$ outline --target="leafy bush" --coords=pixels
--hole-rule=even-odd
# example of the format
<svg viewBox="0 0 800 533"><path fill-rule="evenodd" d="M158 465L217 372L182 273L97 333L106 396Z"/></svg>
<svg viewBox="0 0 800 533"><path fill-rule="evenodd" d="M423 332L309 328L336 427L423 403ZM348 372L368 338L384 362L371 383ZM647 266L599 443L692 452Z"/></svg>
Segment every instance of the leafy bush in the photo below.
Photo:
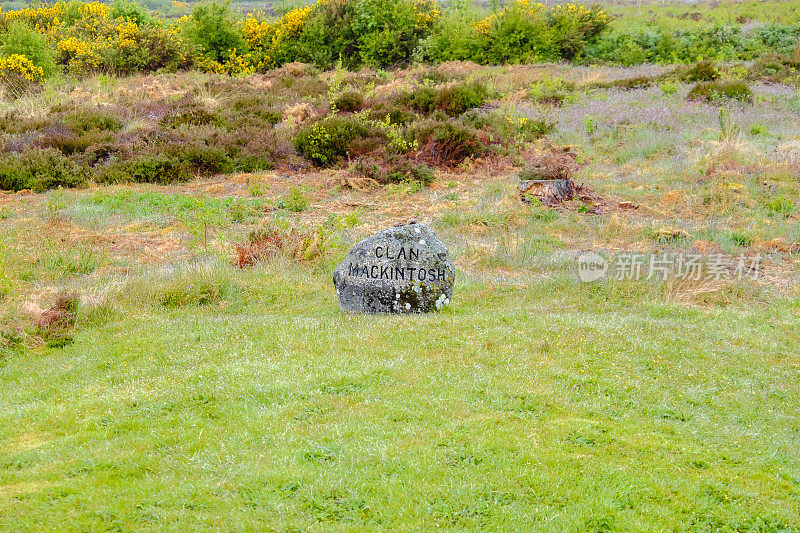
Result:
<svg viewBox="0 0 800 533"><path fill-rule="evenodd" d="M171 147L167 150L167 155L184 169L192 171L202 175L209 175L222 172L228 168L229 164L229 158L223 149L202 143L190 143L186 144L169 146Z"/></svg>
<svg viewBox="0 0 800 533"><path fill-rule="evenodd" d="M199 5L192 10L192 14L183 27L183 32L188 42L200 48L206 58L218 62L223 62L230 58L231 51L247 52L247 44L242 34L236 27L233 14L230 9L229 2L219 3L213 1Z"/></svg>
<svg viewBox="0 0 800 533"><path fill-rule="evenodd" d="M693 87L689 92L687 96L688 99L709 101L721 98L731 98L746 102L752 101L752 93L749 87L744 82L700 82Z"/></svg>
<svg viewBox="0 0 800 533"><path fill-rule="evenodd" d="M498 13L476 24L480 45L479 58L482 63L520 63L536 61L571 60L580 55L587 44L596 40L607 25L607 17L597 5L588 9L583 6L571 4L557 5L551 8L538 4L533 4L528 0L518 0Z"/></svg>
<svg viewBox="0 0 800 533"><path fill-rule="evenodd" d="M297 151L317 165L324 166L332 165L347 155L352 143L357 139L366 136L370 130L369 126L359 119L332 116L324 120L303 127L294 138L294 144Z"/></svg>
<svg viewBox="0 0 800 533"><path fill-rule="evenodd" d="M355 68L363 64L372 67L385 67L401 65L409 62L419 42L430 34L433 25L440 15L435 3L431 0L332 0L316 4L303 21L296 43L288 43L286 55L294 55L294 59L312 63L321 67L332 67L341 57L347 67Z"/></svg>
<svg viewBox="0 0 800 533"><path fill-rule="evenodd" d="M58 187L79 187L86 184L86 170L76 163L63 155L60 151L53 149L33 149L17 154L9 154L0 159L0 189L14 191L29 189L39 192Z"/></svg>
<svg viewBox="0 0 800 533"><path fill-rule="evenodd" d="M9 57L15 55L20 55L28 59L37 67L41 69L45 77L50 76L56 69L54 54L49 45L46 36L22 22L15 22L10 25L7 31L0 36L1 47L0 52L1 57Z"/></svg>
<svg viewBox="0 0 800 533"><path fill-rule="evenodd" d="M292 212L301 212L307 209L310 204L309 198L304 194L302 190L297 187L291 187L287 195L280 200L280 206Z"/></svg>
<svg viewBox="0 0 800 533"><path fill-rule="evenodd" d="M528 90L527 97L533 101L546 105L561 106L570 94L574 91L575 87L574 83L565 81L563 78L548 78L535 82L531 84Z"/></svg>
<svg viewBox="0 0 800 533"><path fill-rule="evenodd" d="M129 0L114 0L110 6L110 16L115 19L121 19L134 22L140 26L154 23L153 17L141 6L137 2Z"/></svg>
<svg viewBox="0 0 800 533"><path fill-rule="evenodd" d="M168 113L161 119L161 124L168 127L177 128L186 125L200 126L210 124L216 124L220 121L216 116L205 109L204 107L197 103L187 99L179 103Z"/></svg>

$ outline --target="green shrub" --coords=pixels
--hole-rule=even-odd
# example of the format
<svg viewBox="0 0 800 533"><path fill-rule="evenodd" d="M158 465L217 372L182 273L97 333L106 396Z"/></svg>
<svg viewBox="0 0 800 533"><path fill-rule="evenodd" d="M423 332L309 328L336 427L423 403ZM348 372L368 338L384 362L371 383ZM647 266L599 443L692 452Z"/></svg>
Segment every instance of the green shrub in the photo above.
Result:
<svg viewBox="0 0 800 533"><path fill-rule="evenodd" d="M57 150L49 148L27 150L18 154L9 154L0 159L0 189L14 191L29 189L39 192L58 187L79 187L85 185L87 176L86 169L69 159Z"/></svg>
<svg viewBox="0 0 800 533"><path fill-rule="evenodd" d="M298 61L309 62L323 68L331 68L341 58L347 68L356 68L362 65L381 68L405 64L409 62L420 41L429 35L433 26L437 8L435 2L428 0L331 0L316 5L307 18L297 39L288 39L281 43L275 53L277 61Z"/></svg>
<svg viewBox="0 0 800 533"><path fill-rule="evenodd" d="M334 105L337 110L344 112L355 112L361 109L364 103L363 95L356 91L349 91L342 94L334 101Z"/></svg>
<svg viewBox="0 0 800 533"><path fill-rule="evenodd" d="M709 101L721 98L727 98L736 99L744 102L748 102L752 101L752 93L748 86L742 82L699 82L688 92L687 99Z"/></svg>
<svg viewBox="0 0 800 533"><path fill-rule="evenodd" d="M297 151L302 155L316 164L322 166L328 166L334 164L347 155L353 141L359 138L364 137L369 133L370 129L362 120L351 118L335 116L303 127L294 138L294 144Z"/></svg>
<svg viewBox="0 0 800 533"><path fill-rule="evenodd" d="M166 184L187 181L191 176L187 169L177 161L169 157L160 155L144 155L128 161L111 165L100 170L98 181L106 183L116 183L126 181L141 183L149 183Z"/></svg>
<svg viewBox="0 0 800 533"><path fill-rule="evenodd" d="M470 83L472 84L457 85L442 89L438 94L436 98L436 107L450 116L456 116L461 114L472 108L480 107L487 100L488 92L484 86L478 83Z"/></svg>
<svg viewBox="0 0 800 533"><path fill-rule="evenodd" d="M22 22L15 22L10 25L7 31L0 36L1 47L0 54L5 57L15 54L23 55L32 61L35 66L41 67L46 78L56 70L55 55L48 43L46 36Z"/></svg>
<svg viewBox="0 0 800 533"><path fill-rule="evenodd" d="M778 196L767 201L764 205L768 213L772 216L788 216L794 213L796 209L795 202L785 196Z"/></svg>
<svg viewBox="0 0 800 533"><path fill-rule="evenodd" d="M574 83L565 81L564 78L548 78L532 83L528 90L527 97L532 101L547 105L561 106L566 98L574 91L575 87Z"/></svg>
<svg viewBox="0 0 800 533"><path fill-rule="evenodd" d="M191 16L183 26L183 32L188 42L198 47L206 57L215 61L222 62L230 57L231 51L236 50L239 56L247 51L247 45L241 32L237 29L233 14L230 9L230 2L220 3L213 1L199 5L192 10Z"/></svg>
<svg viewBox="0 0 800 533"><path fill-rule="evenodd" d="M720 72L715 62L708 60L704 60L698 62L687 70L683 77L684 81L695 82L713 81L720 77Z"/></svg>
<svg viewBox="0 0 800 533"><path fill-rule="evenodd" d="M132 21L140 26L154 23L153 17L141 6L137 2L128 0L114 0L110 6L110 17L116 19L123 19Z"/></svg>
<svg viewBox="0 0 800 533"><path fill-rule="evenodd" d="M435 89L428 87L420 87L409 93L405 93L400 95L397 100L398 104L406 106L423 113L429 113L436 109L438 93Z"/></svg>
<svg viewBox="0 0 800 533"><path fill-rule="evenodd" d="M177 162L183 169L192 171L202 175L209 175L222 172L229 166L229 159L225 151L218 147L200 143L192 143L183 145L173 145L167 150L167 154L172 160Z"/></svg>

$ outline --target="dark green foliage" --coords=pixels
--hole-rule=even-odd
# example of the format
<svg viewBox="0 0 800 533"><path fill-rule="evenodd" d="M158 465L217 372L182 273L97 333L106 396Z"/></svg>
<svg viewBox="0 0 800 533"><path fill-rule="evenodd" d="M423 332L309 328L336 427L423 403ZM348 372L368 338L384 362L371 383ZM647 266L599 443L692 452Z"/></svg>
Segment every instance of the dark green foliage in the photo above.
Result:
<svg viewBox="0 0 800 533"><path fill-rule="evenodd" d="M322 121L311 124L302 128L294 139L294 144L297 151L317 165L326 166L334 164L347 155L353 141L366 136L371 129L363 121L345 117L333 116Z"/></svg>
<svg viewBox="0 0 800 533"><path fill-rule="evenodd" d="M282 113L271 104L270 98L260 95L249 95L235 98L229 107L229 112L225 117L231 128L238 128L244 125L251 124L259 126L263 126L264 121L273 126L282 120Z"/></svg>
<svg viewBox="0 0 800 533"><path fill-rule="evenodd" d="M428 87L420 87L412 92L403 94L398 99L398 103L409 107L417 111L424 113L429 113L436 109L436 106L438 94L435 89Z"/></svg>
<svg viewBox="0 0 800 533"><path fill-rule="evenodd" d="M75 110L68 113L62 118L64 124L77 134L95 131L118 131L121 127L121 122L115 117L106 113L87 109L85 110Z"/></svg>
<svg viewBox="0 0 800 533"><path fill-rule="evenodd" d="M748 102L752 101L752 93L748 86L742 82L700 82L691 89L687 96L688 99L709 101L721 98L727 98L736 99L744 102Z"/></svg>
<svg viewBox="0 0 800 533"><path fill-rule="evenodd" d="M633 89L648 88L657 82L659 78L648 76L635 76L635 77L618 80L613 83L613 86L625 89Z"/></svg>
<svg viewBox="0 0 800 533"><path fill-rule="evenodd" d="M419 4L405 0L362 0L356 1L333 0L317 5L306 20L298 38L287 42L277 50L278 62L300 61L312 63L323 68L331 68L341 59L346 67L356 68L362 65L385 68L408 63L421 40L430 34L431 26L427 23L420 23L417 8Z"/></svg>
<svg viewBox="0 0 800 533"><path fill-rule="evenodd" d="M720 77L720 73L715 62L708 60L704 60L698 62L687 70L683 77L684 81L695 82L713 81Z"/></svg>
<svg viewBox="0 0 800 533"><path fill-rule="evenodd" d="M471 83L446 87L439 90L429 87L421 87L410 93L403 94L398 97L397 103L423 113L430 113L437 109L443 111L449 116L457 116L472 108L479 107L485 102L488 96L488 92L484 86L478 83Z"/></svg>
<svg viewBox="0 0 800 533"><path fill-rule="evenodd" d="M7 154L0 161L0 189L14 191L29 189L39 192L58 187L79 187L86 184L86 171L80 165L64 156L59 150L51 149L37 149L27 150L19 154Z"/></svg>
<svg viewBox="0 0 800 533"><path fill-rule="evenodd" d="M461 114L472 108L480 107L487 100L488 92L484 86L478 83L470 83L472 84L456 85L451 87L447 87L439 91L436 100L436 107L450 116L456 116Z"/></svg>
<svg viewBox="0 0 800 533"><path fill-rule="evenodd" d="M177 182L187 181L191 176L185 167L170 157L158 155L144 155L123 163L115 164L101 170L97 180L106 183L112 183L126 181L141 183L148 183L167 184Z"/></svg>
<svg viewBox="0 0 800 533"><path fill-rule="evenodd" d="M195 173L202 175L209 175L222 172L229 166L229 159L225 151L218 147L200 143L191 143L180 145L173 145L167 150L167 154L174 161L178 162L179 166L185 169L189 169Z"/></svg>
<svg viewBox="0 0 800 533"><path fill-rule="evenodd" d="M358 91L347 91L335 99L334 104L337 110L344 112L355 112L360 110L364 104L363 96Z"/></svg>

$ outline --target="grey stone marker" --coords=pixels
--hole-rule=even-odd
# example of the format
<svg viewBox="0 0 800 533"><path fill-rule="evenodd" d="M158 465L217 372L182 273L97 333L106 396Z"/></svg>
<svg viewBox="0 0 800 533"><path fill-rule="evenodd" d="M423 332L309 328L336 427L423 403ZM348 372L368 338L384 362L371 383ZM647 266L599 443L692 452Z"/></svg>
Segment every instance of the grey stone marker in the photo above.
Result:
<svg viewBox="0 0 800 533"><path fill-rule="evenodd" d="M418 313L438 310L447 305L452 297L455 269L449 258L446 246L427 225L411 221L410 223L383 230L364 240L351 249L344 260L332 274L341 310L349 312L366 313Z"/></svg>

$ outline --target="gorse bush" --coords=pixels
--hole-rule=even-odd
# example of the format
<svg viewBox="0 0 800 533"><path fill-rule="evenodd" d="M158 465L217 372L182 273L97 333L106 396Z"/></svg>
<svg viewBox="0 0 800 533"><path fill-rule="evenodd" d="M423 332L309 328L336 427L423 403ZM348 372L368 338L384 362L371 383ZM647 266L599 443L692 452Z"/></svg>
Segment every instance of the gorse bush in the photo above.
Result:
<svg viewBox="0 0 800 533"><path fill-rule="evenodd" d="M51 75L56 69L55 56L47 40L46 36L35 30L25 23L21 22L12 22L6 31L0 37L0 56L7 58L17 55L27 58L33 65L41 70L44 77Z"/></svg>
<svg viewBox="0 0 800 533"><path fill-rule="evenodd" d="M595 41L607 25L607 16L596 6L587 9L583 6L570 4L558 5L551 8L540 4L534 4L527 0L518 0L498 13L476 23L479 45L476 59L483 63L516 63L565 59L571 60L580 55L587 44Z"/></svg>
<svg viewBox="0 0 800 533"><path fill-rule="evenodd" d="M73 0L0 13L0 42L3 56L16 58L10 71L35 84L59 68L80 75L101 72L120 74L194 68L207 72L240 75L263 72L295 61L330 69L340 61L350 70L365 66L379 68L402 66L414 61L444 62L454 60L468 60L483 64L521 63L537 61L598 61L631 64L646 62L695 62L701 59L727 60L752 59L772 52L790 60L800 37L800 26L771 23L745 32L737 25L702 25L684 30L652 26L625 28L607 32L608 16L597 6L562 4L549 7L526 0L515 0L486 18L480 18L480 11L463 0L449 3L444 13L433 0L324 0L290 9L276 20L256 11L241 19L226 3L208 2L195 6L190 16L175 20L158 20L130 0L117 0L110 5ZM38 71L32 73L18 56L30 62Z"/></svg>

